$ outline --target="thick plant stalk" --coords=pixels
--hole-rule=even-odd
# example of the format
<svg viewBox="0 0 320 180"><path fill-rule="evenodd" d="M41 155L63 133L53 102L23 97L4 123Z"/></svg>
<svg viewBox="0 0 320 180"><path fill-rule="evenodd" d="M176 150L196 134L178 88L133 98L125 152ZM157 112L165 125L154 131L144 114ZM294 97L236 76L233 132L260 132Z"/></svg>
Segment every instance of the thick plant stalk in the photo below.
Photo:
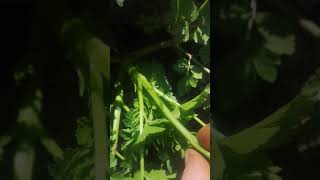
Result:
<svg viewBox="0 0 320 180"><path fill-rule="evenodd" d="M14 159L13 165L14 167L14 180L31 180L32 178L33 167L34 163L35 155L34 149L30 144L26 143L21 143L19 147L19 148L15 154Z"/></svg>
<svg viewBox="0 0 320 180"><path fill-rule="evenodd" d="M209 4L209 0L205 0L205 1L200 7L198 10L199 15L201 11Z"/></svg>
<svg viewBox="0 0 320 180"><path fill-rule="evenodd" d="M192 133L185 128L181 122L176 119L168 108L162 101L154 90L152 86L144 76L137 71L135 67L130 67L129 70L129 74L138 82L140 82L143 87L148 93L152 98L157 106L162 112L164 115L171 123L190 143L194 148L202 154L209 159L210 159L210 153L201 146L198 141L192 134Z"/></svg>
<svg viewBox="0 0 320 180"><path fill-rule="evenodd" d="M182 104L181 108L185 111L190 111L194 110L202 105L210 96L210 84L208 84L202 92L198 95L189 101L183 104Z"/></svg>
<svg viewBox="0 0 320 180"><path fill-rule="evenodd" d="M97 71L91 63L90 72L90 84L91 90L90 94L91 116L93 123L94 130L95 158L95 180L103 180L107 178L106 172L107 160L107 140L106 135L107 137L106 126L106 118L104 109L103 88L103 83L101 75Z"/></svg>
<svg viewBox="0 0 320 180"><path fill-rule="evenodd" d="M142 91L142 86L141 82L137 81L138 91L139 108L139 116L140 120L139 125L140 136L143 133L144 119L143 120L144 110L143 96ZM144 180L144 146L140 147L140 173L141 171L140 178L142 180Z"/></svg>
<svg viewBox="0 0 320 180"><path fill-rule="evenodd" d="M118 94L115 99L115 104L117 104L117 106L121 107L127 112L131 111L130 110L128 106L123 102L123 91L124 90L120 89Z"/></svg>
<svg viewBox="0 0 320 180"><path fill-rule="evenodd" d="M119 133L120 121L121 112L121 108L117 105L115 108L114 113L114 117L113 126L112 135L113 133L112 140L113 144L112 148L112 152L115 156L117 150L118 142Z"/></svg>
<svg viewBox="0 0 320 180"><path fill-rule="evenodd" d="M154 87L155 92L160 96L169 102L179 107L182 105L175 100L165 94L161 91Z"/></svg>
<svg viewBox="0 0 320 180"><path fill-rule="evenodd" d="M113 122L112 134L112 138L111 140L113 144L111 149L112 155L114 155L118 156L121 160L125 160L125 158L117 151L119 136L120 120L122 111L121 107L127 112L131 111L130 110L129 107L124 104L123 99L123 92L122 88L120 88L118 94L115 99L114 119Z"/></svg>

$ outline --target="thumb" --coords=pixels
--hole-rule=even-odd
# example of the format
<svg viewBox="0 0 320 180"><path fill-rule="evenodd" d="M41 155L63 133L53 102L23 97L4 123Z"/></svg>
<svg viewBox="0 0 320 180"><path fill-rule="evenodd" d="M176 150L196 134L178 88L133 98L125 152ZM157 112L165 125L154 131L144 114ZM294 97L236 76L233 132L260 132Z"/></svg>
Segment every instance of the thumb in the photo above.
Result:
<svg viewBox="0 0 320 180"><path fill-rule="evenodd" d="M185 158L185 168L183 172L181 180L210 180L210 166L208 161L199 153L195 150L191 149L187 149L186 151Z"/></svg>

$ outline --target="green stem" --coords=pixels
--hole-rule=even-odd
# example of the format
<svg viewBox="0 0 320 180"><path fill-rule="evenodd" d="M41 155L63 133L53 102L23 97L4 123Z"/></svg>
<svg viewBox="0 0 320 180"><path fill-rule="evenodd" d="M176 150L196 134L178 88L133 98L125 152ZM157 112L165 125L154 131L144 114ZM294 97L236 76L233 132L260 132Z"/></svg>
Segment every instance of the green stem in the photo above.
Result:
<svg viewBox="0 0 320 180"><path fill-rule="evenodd" d="M127 112L131 111L130 110L129 107L125 104L122 104L123 109Z"/></svg>
<svg viewBox="0 0 320 180"><path fill-rule="evenodd" d="M191 59L194 63L202 68L202 70L209 74L210 74L210 69L201 64L197 59L188 53L178 45L176 45L175 48L177 52L178 53L182 56L188 59Z"/></svg>
<svg viewBox="0 0 320 180"><path fill-rule="evenodd" d="M196 120L200 125L204 127L205 126L207 125L199 118L195 115L193 115L194 120Z"/></svg>
<svg viewBox="0 0 320 180"><path fill-rule="evenodd" d="M130 110L128 106L124 103L123 98L123 90L121 89L120 88L119 93L116 97L115 100L115 104L119 105L120 106L127 112L131 111Z"/></svg>
<svg viewBox="0 0 320 180"><path fill-rule="evenodd" d="M320 27L314 22L310 20L302 18L300 18L299 21L300 26L305 30L315 37L318 38L320 38Z"/></svg>
<svg viewBox="0 0 320 180"><path fill-rule="evenodd" d="M188 112L189 111L195 110L195 109L199 107L209 98L210 94L210 84L208 84L202 92L194 98L189 101L185 103L181 106L183 110Z"/></svg>
<svg viewBox="0 0 320 180"><path fill-rule="evenodd" d="M201 6L198 10L198 14L200 14L203 9L208 5L209 1L210 0L206 0Z"/></svg>
<svg viewBox="0 0 320 180"><path fill-rule="evenodd" d="M108 161L107 158L107 146L106 117L104 108L103 87L103 82L102 77L95 69L91 64L90 71L90 87L91 91L90 94L91 116L92 121L93 119L94 134L95 156L95 180L107 179L106 171L107 170L106 166Z"/></svg>
<svg viewBox="0 0 320 180"><path fill-rule="evenodd" d="M138 91L139 108L139 116L140 120L139 125L140 136L143 132L144 120L143 114L144 116L144 106L142 90L142 85L140 81L137 81ZM140 147L140 164L141 180L144 180L144 146Z"/></svg>
<svg viewBox="0 0 320 180"><path fill-rule="evenodd" d="M144 150L142 146L140 149L140 171L141 173L140 180L144 180L144 168L145 170L144 163Z"/></svg>
<svg viewBox="0 0 320 180"><path fill-rule="evenodd" d="M124 158L126 157L122 156L116 149L115 154L117 156L123 161L126 159Z"/></svg>
<svg viewBox="0 0 320 180"><path fill-rule="evenodd" d="M139 81L137 82L138 88L138 92L139 108L139 119L140 117L139 121L140 119L139 124L139 129L141 135L143 131L143 127L144 121L143 123L144 107L143 100L142 87L141 83Z"/></svg>
<svg viewBox="0 0 320 180"><path fill-rule="evenodd" d="M129 70L129 74L134 77L137 81L141 83L144 88L152 98L157 106L161 110L164 115L179 132L183 135L185 139L187 139L194 148L202 154L209 159L210 159L210 153L201 146L198 141L192 134L192 133L185 128L182 123L173 116L171 112L168 108L162 101L154 90L152 86L144 76L137 71L135 67L130 67Z"/></svg>
<svg viewBox="0 0 320 180"><path fill-rule="evenodd" d="M120 121L121 112L121 108L118 106L116 106L114 112L114 114L113 128L112 135L113 133L112 140L113 144L112 151L113 154L116 154L117 150L115 149L117 149L119 133Z"/></svg>
<svg viewBox="0 0 320 180"><path fill-rule="evenodd" d="M165 94L161 91L154 87L155 92L161 97L168 101L169 102L179 107L182 105L175 100Z"/></svg>
<svg viewBox="0 0 320 180"><path fill-rule="evenodd" d="M33 175L32 174L34 167L35 155L35 151L34 147L29 144L30 143L22 142L23 143L19 144L18 149L15 153L13 161L14 180L31 180Z"/></svg>

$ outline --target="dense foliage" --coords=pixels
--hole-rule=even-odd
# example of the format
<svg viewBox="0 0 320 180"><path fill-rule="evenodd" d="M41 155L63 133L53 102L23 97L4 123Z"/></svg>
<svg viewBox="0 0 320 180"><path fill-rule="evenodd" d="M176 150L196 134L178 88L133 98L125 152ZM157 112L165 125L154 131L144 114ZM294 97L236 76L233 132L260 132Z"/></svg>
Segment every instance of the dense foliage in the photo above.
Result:
<svg viewBox="0 0 320 180"><path fill-rule="evenodd" d="M173 0L157 1L76 1L51 0L28 3L20 3L21 7L17 12L21 12L20 17L13 20L18 21L23 17L25 31L15 41L22 37L21 43L25 48L19 48L23 55L14 57L14 61L7 63L3 74L8 85L5 92L8 97L20 97L10 102L9 98L2 103L13 105L3 112L7 119L3 124L0 141L1 177L20 180L39 179L73 180L86 179L105 179L109 176L113 179L177 179L182 171L184 151L188 147L193 147L209 159L210 155L196 140L194 132L210 120L209 106L210 86L210 26L209 1L177 1ZM18 49L14 46L10 46L8 55ZM12 10L18 2L7 5ZM5 34L15 34L9 30Z"/></svg>
<svg viewBox="0 0 320 180"><path fill-rule="evenodd" d="M111 67L115 67L112 71L111 83L114 88L112 96L114 100L110 107L110 111L113 118L110 137L111 141L111 152L110 157L111 179L179 179L183 166L182 161L186 148L192 146L209 159L210 154L199 145L193 133L210 120L209 108L210 88L210 55L209 50L210 26L209 1L197 2L191 0L183 1L171 1L140 1L134 2L126 1L114 5L113 10L120 17L126 18L131 10L135 12L130 19L123 22L114 22L115 42L119 44L111 54ZM131 34L122 34L121 29L130 29L135 29L135 38ZM202 110L202 118L196 113ZM205 121L200 120L205 117Z"/></svg>

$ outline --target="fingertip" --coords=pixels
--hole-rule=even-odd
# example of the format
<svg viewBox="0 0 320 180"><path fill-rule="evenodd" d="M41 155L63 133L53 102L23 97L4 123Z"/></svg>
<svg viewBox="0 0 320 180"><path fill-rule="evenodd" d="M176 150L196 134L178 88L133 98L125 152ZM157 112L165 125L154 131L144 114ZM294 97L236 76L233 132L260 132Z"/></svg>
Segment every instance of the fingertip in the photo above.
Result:
<svg viewBox="0 0 320 180"><path fill-rule="evenodd" d="M201 145L206 149L210 151L210 123L208 123L208 124L200 129L197 134L197 138Z"/></svg>
<svg viewBox="0 0 320 180"><path fill-rule="evenodd" d="M210 167L209 163L201 154L196 151L192 149L188 149L186 150L185 159L185 168L183 172L182 179L180 180L209 180L210 178Z"/></svg>

